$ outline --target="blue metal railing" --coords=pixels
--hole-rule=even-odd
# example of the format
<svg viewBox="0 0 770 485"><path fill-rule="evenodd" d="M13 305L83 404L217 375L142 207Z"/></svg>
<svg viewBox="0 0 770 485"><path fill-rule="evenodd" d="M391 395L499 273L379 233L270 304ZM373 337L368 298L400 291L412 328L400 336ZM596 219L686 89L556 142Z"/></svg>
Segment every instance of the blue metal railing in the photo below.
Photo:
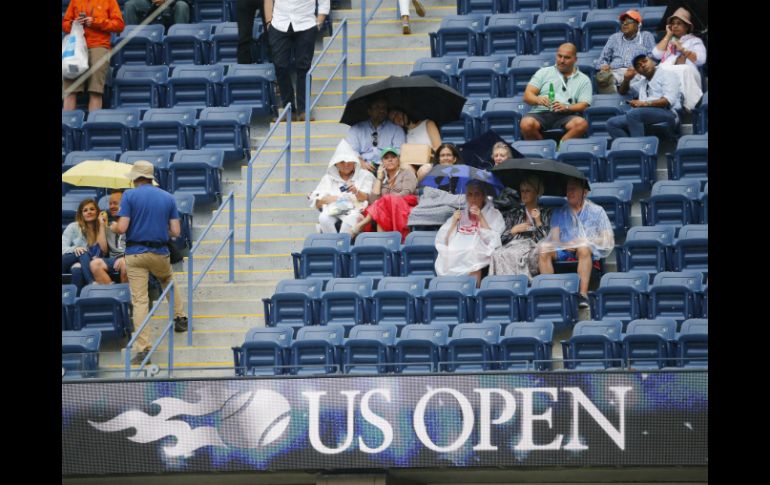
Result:
<svg viewBox="0 0 770 485"><path fill-rule="evenodd" d="M285 178L284 193L289 193L290 187L291 147L291 120L292 106L289 102L276 120L273 126L269 131L265 138L248 163L247 172L246 222L245 251L246 254L251 254L251 234L252 204L254 199L265 184L284 154L286 155L285 170ZM286 140L279 154L266 174L258 187L252 193L253 165L256 160L283 120L286 124L286 130L285 134Z"/></svg>
<svg viewBox="0 0 770 485"><path fill-rule="evenodd" d="M375 6L367 19L366 14L366 0L361 0L361 63L360 76L366 76L366 29L368 24L372 19L382 4L384 0L378 0ZM396 9L398 15L398 6Z"/></svg>
<svg viewBox="0 0 770 485"><path fill-rule="evenodd" d="M194 302L193 293L214 263L219 256L225 245L229 242L229 275L228 282L234 282L235 238L235 217L234 204L235 196L232 190L223 201L206 228L200 236L188 255L187 275L188 279L188 310L187 314L188 318L188 345L192 345L192 336L194 320L193 304ZM229 205L229 222L227 235L218 247L201 272L196 281L194 281L194 255L211 228L223 211L226 205Z"/></svg>
<svg viewBox="0 0 770 485"><path fill-rule="evenodd" d="M169 294L169 320L158 338L153 344L151 349L136 371L135 377L139 376L152 355L157 349L159 344L167 334L169 338L168 345L168 366L169 378L173 373L174 332L170 330L174 324L174 312L175 284L173 279L170 284L166 287L142 323L127 344L124 352L125 358L125 378L131 378L131 366L130 362L131 356L131 347L140 334L148 324L155 312L159 307L165 296Z"/></svg>
<svg viewBox="0 0 770 485"><path fill-rule="evenodd" d="M347 18L343 18L340 24L330 38L326 46L311 67L306 76L305 83L306 98L305 117L305 163L310 163L310 114L324 92L341 67L342 69L342 104L344 105L347 101L347 80L348 58L348 25ZM311 82L312 74L335 39L342 30L342 57L331 74L317 94L315 99L311 99Z"/></svg>

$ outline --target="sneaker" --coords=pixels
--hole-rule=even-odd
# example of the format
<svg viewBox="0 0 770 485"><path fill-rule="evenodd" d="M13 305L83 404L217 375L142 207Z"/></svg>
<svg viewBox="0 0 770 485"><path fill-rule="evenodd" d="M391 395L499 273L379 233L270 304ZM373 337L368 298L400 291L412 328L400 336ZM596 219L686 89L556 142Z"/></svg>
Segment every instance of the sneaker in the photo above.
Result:
<svg viewBox="0 0 770 485"><path fill-rule="evenodd" d="M184 332L188 330L188 321L187 317L181 316L183 317L176 317L174 320L174 328L175 332Z"/></svg>
<svg viewBox="0 0 770 485"><path fill-rule="evenodd" d="M578 308L583 309L585 309L589 308L589 302L587 296L583 294L578 294Z"/></svg>
<svg viewBox="0 0 770 485"><path fill-rule="evenodd" d="M423 6L419 0L412 0L412 4L414 5L416 13L419 15L417 16L423 17L427 14Z"/></svg>
<svg viewBox="0 0 770 485"><path fill-rule="evenodd" d="M402 31L404 35L410 35L411 33L410 24L407 15L407 17L402 20Z"/></svg>
<svg viewBox="0 0 770 485"><path fill-rule="evenodd" d="M149 350L145 350L143 351L137 352L134 357L130 360L131 365L141 365L142 363L149 353ZM150 364L151 360L148 359L146 363L146 364Z"/></svg>

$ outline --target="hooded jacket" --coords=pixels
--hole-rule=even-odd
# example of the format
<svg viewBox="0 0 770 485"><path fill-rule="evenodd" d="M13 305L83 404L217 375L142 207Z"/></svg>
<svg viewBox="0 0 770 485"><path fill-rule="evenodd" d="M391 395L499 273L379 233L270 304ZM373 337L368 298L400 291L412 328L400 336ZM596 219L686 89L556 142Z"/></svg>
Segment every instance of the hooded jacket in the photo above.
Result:
<svg viewBox="0 0 770 485"><path fill-rule="evenodd" d="M326 174L324 175L315 189L309 196L311 208L315 206L317 200L328 195L339 195L343 193L339 188L347 183L340 175L335 163L343 161L352 161L355 165L355 169L350 181L362 192L368 194L372 193L375 178L370 172L361 168L358 155L353 149L347 141L343 139L338 145L328 165ZM365 200L360 208L366 207L367 203Z"/></svg>
<svg viewBox="0 0 770 485"><path fill-rule="evenodd" d="M122 14L116 0L71 0L62 22L62 31L70 34L73 20L77 19L82 11L94 20L90 26L83 25L86 44L88 48L102 47L111 49L111 32L119 33L123 31L125 26Z"/></svg>

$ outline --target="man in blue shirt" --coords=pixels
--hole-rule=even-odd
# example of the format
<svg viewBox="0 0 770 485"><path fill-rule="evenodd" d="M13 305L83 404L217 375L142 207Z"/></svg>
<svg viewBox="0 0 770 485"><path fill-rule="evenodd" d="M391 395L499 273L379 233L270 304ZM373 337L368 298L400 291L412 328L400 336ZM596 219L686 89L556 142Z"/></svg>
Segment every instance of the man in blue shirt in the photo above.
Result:
<svg viewBox="0 0 770 485"><path fill-rule="evenodd" d="M394 147L399 148L407 140L403 129L391 122L388 118L388 105L385 99L380 98L371 101L367 111L370 119L357 123L350 127L345 139L359 155L359 160L362 167L376 174L380 159L380 152L383 147Z"/></svg>
<svg viewBox="0 0 770 485"><path fill-rule="evenodd" d="M606 121L606 128L612 139L619 137L638 137L645 136L645 126L664 122L669 124L673 130L679 120L676 110L681 108L681 93L679 79L672 71L657 69L653 60L646 54L639 54L633 60L633 67L627 70L623 81L618 89L620 94L624 95L631 90L638 94L638 99L634 99L628 102L632 107L626 114L615 116Z"/></svg>
<svg viewBox="0 0 770 485"><path fill-rule="evenodd" d="M137 331L149 313L148 282L150 272L160 281L164 289L173 282L173 272L170 261L170 254L167 245L169 237L179 237L181 230L180 220L174 198L164 190L153 186L154 168L149 161L136 161L128 175L136 188L124 192L118 213L119 219L116 230L117 234L126 234L125 260L132 301L134 326ZM141 364L148 354L152 346L150 326L146 327L136 338L133 349L137 354L131 359L131 364ZM187 318L184 313L184 306L180 292L177 288L174 294L174 330L180 332L187 331Z"/></svg>
<svg viewBox="0 0 770 485"><path fill-rule="evenodd" d="M622 82L625 72L632 64L632 60L637 54L644 53L650 54L657 43L650 32L640 30L642 22L642 16L638 11L631 9L618 16L621 23L621 31L611 35L594 64L597 70L596 79L599 94L612 94L617 92L617 85Z"/></svg>

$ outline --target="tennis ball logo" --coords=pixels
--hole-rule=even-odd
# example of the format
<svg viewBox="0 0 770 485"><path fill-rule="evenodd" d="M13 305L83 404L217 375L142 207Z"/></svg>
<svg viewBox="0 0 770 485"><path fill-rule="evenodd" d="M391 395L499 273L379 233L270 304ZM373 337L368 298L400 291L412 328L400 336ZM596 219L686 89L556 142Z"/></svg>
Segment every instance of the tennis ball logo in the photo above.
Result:
<svg viewBox="0 0 770 485"><path fill-rule="evenodd" d="M269 390L258 390L253 392L244 392L234 395L223 405L221 413L222 419L219 431L221 438L230 447L256 448L268 445L279 439L289 425L291 409L289 402L281 395Z"/></svg>

